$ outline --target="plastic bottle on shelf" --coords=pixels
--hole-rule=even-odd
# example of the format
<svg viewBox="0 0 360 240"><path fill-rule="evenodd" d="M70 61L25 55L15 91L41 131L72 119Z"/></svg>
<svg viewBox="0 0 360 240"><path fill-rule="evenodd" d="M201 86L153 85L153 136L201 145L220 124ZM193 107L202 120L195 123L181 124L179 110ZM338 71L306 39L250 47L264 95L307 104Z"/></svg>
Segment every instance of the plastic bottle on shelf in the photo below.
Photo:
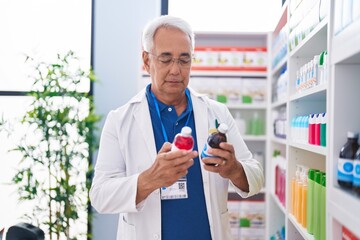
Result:
<svg viewBox="0 0 360 240"><path fill-rule="evenodd" d="M216 156L209 154L208 151L209 148L220 148L220 146L219 146L221 142L227 142L227 139L226 134L228 130L228 126L224 123L222 123L218 126L217 131L216 131L210 134L205 145L203 150L202 151L201 156L202 158L209 157L216 157Z"/></svg>
<svg viewBox="0 0 360 240"><path fill-rule="evenodd" d="M324 113L322 113L322 117L320 123L320 145L322 146L326 146L326 133L327 117L326 112Z"/></svg>
<svg viewBox="0 0 360 240"><path fill-rule="evenodd" d="M326 240L326 175L325 172L322 176L321 187L320 200L321 204L320 209L320 240Z"/></svg>
<svg viewBox="0 0 360 240"><path fill-rule="evenodd" d="M301 223L304 228L308 227L307 226L307 203L308 185L308 169L306 166L303 170L302 185L301 191L302 199L301 208L300 206L301 212Z"/></svg>
<svg viewBox="0 0 360 240"><path fill-rule="evenodd" d="M246 133L246 123L244 119L242 117L241 119L241 114L238 110L235 115L235 121L241 135L244 136Z"/></svg>
<svg viewBox="0 0 360 240"><path fill-rule="evenodd" d="M294 208L294 215L296 219L299 219L299 206L300 200L299 187L301 183L301 177L302 167L301 165L297 165L296 176L295 185Z"/></svg>
<svg viewBox="0 0 360 240"><path fill-rule="evenodd" d="M321 189L321 185L323 172L320 171L315 173L314 195L314 209L313 207L314 212L313 217L314 217L313 221L314 227L313 231L314 237L314 239L320 239L320 229L321 231L320 224L321 219L320 217L321 201L320 203Z"/></svg>
<svg viewBox="0 0 360 240"><path fill-rule="evenodd" d="M322 114L318 113L320 114L315 114L314 136L314 144L320 146L320 124L322 120Z"/></svg>
<svg viewBox="0 0 360 240"><path fill-rule="evenodd" d="M315 142L314 138L315 132L315 114L310 114L309 117L309 126L308 131L309 129L308 134L308 143L310 144L314 144Z"/></svg>
<svg viewBox="0 0 360 240"><path fill-rule="evenodd" d="M360 134L349 131L347 134L347 141L343 147L341 148L338 161L338 166L337 177L339 185L344 188L348 189L352 188L354 161L355 155L359 147L358 140L359 135Z"/></svg>
<svg viewBox="0 0 360 240"><path fill-rule="evenodd" d="M180 133L177 134L174 139L171 150L173 151L176 150L185 150L189 151L189 152L193 150L194 142L194 140L191 134L192 134L192 129L189 127L186 126L182 128Z"/></svg>
<svg viewBox="0 0 360 240"><path fill-rule="evenodd" d="M263 123L259 116L258 112L256 111L255 111L252 120L251 118L250 129L250 134L253 135L263 135Z"/></svg>
<svg viewBox="0 0 360 240"><path fill-rule="evenodd" d="M353 183L353 190L356 194L360 195L360 148L356 151L354 162L353 180L352 185Z"/></svg>
<svg viewBox="0 0 360 240"><path fill-rule="evenodd" d="M303 200L304 201L302 192L303 190L303 182L305 175L305 167L303 166L301 166L301 170L299 179L297 183L297 208L297 220L301 225L303 221L302 216L302 210L301 208L303 204Z"/></svg>
<svg viewBox="0 0 360 240"><path fill-rule="evenodd" d="M307 232L311 234L313 234L314 224L314 197L315 191L314 193L315 179L315 173L319 170L313 169L309 169L308 174L308 185L307 204Z"/></svg>
<svg viewBox="0 0 360 240"><path fill-rule="evenodd" d="M313 71L314 69L313 76L314 79L313 86L315 86L319 84L319 79L318 70L319 60L320 56L319 55L315 55L313 61Z"/></svg>
<svg viewBox="0 0 360 240"><path fill-rule="evenodd" d="M307 114L305 117L304 115L303 122L304 125L303 126L304 130L303 128L304 134L304 143L308 143L309 126L309 117Z"/></svg>

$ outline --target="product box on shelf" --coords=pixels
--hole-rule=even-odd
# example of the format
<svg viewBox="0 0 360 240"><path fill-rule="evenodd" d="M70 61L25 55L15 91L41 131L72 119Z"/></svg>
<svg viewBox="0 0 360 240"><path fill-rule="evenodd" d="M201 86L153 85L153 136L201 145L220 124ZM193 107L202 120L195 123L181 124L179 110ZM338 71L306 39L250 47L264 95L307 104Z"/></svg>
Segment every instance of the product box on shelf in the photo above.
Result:
<svg viewBox="0 0 360 240"><path fill-rule="evenodd" d="M262 103L266 101L266 90L267 86L266 79L257 79L251 78L249 79L243 79L242 82L242 102L245 103Z"/></svg>
<svg viewBox="0 0 360 240"><path fill-rule="evenodd" d="M267 68L267 51L266 47L216 47L200 46L195 48L195 58L193 61L192 70L207 70L209 71L214 70L237 71L258 71L265 72Z"/></svg>
<svg viewBox="0 0 360 240"><path fill-rule="evenodd" d="M197 47L195 51L195 57L192 64L194 68L213 68L217 67L218 63L219 54L216 48L208 47Z"/></svg>
<svg viewBox="0 0 360 240"><path fill-rule="evenodd" d="M236 200L228 200L228 206L229 218L232 236L232 239L237 240L249 239L250 240L264 239L265 233L265 205L264 201L258 201Z"/></svg>
<svg viewBox="0 0 360 240"><path fill-rule="evenodd" d="M345 227L343 225L342 230L342 240L360 240L360 238L357 237Z"/></svg>

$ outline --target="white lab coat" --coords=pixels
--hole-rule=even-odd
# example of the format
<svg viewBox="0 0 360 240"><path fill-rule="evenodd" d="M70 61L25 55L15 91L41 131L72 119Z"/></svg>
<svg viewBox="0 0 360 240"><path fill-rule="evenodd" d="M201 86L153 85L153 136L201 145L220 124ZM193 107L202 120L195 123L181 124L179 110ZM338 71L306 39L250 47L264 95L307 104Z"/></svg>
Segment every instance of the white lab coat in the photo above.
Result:
<svg viewBox="0 0 360 240"><path fill-rule="evenodd" d="M154 191L142 202L136 205L137 180L140 173L150 167L154 161L157 153L155 143L147 100L144 88L126 104L108 114L102 133L99 151L95 169L95 173L90 193L91 205L100 213L119 213L119 220L117 240L140 240L161 239L161 203L159 190ZM198 146L200 152L206 141L209 129L214 128L215 118L220 123L224 122L229 126L228 141L234 145L236 157L242 164L249 182L250 192L244 192L234 186L237 192L243 197L247 197L259 192L263 185L263 171L258 161L254 160L251 153L245 144L235 124L233 117L225 105L209 99L209 98L190 89L193 106ZM203 163L200 161L208 216L213 240L224 240L231 239L227 205L229 179L222 178L219 174L209 172L203 169Z"/></svg>

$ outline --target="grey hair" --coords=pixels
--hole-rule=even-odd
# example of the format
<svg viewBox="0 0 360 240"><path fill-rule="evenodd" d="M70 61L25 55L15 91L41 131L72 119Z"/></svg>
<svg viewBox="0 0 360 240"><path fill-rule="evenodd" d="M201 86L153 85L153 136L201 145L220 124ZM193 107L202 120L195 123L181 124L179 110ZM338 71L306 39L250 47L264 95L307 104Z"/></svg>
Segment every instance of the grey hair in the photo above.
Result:
<svg viewBox="0 0 360 240"><path fill-rule="evenodd" d="M143 50L149 52L153 49L154 45L154 37L156 32L159 28L163 27L167 28L168 27L176 28L188 35L190 39L191 43L191 49L192 53L194 52L195 42L195 38L194 40L195 35L190 25L184 20L180 18L168 15L164 15L156 18L149 22L145 27L142 34L142 42Z"/></svg>

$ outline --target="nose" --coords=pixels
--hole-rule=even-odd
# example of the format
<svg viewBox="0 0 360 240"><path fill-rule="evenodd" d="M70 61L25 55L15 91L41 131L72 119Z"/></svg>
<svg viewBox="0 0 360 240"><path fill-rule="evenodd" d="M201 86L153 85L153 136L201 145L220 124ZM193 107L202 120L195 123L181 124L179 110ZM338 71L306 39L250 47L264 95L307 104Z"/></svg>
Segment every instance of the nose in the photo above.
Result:
<svg viewBox="0 0 360 240"><path fill-rule="evenodd" d="M170 72L174 74L175 74L179 73L181 68L180 64L179 59L173 58L172 61L170 68ZM177 64L174 64L175 63Z"/></svg>

